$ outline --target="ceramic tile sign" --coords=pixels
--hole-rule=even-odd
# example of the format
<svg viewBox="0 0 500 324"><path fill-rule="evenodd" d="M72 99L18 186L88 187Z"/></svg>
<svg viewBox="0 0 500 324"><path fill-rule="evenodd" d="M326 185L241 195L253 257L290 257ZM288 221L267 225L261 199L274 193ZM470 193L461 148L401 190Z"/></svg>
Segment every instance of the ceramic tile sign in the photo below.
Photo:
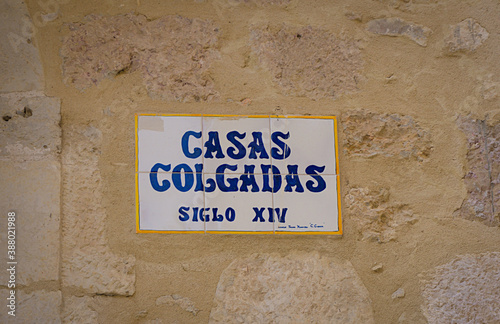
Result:
<svg viewBox="0 0 500 324"><path fill-rule="evenodd" d="M142 114L136 116L136 180L137 232L184 233L299 234L342 234L340 209L336 117L286 116L167 115L154 115Z"/></svg>

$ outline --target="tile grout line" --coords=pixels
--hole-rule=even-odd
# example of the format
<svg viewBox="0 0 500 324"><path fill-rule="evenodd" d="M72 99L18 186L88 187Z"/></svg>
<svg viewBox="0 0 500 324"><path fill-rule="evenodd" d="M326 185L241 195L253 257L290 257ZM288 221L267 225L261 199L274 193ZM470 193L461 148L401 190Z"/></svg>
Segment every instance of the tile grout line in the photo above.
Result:
<svg viewBox="0 0 500 324"><path fill-rule="evenodd" d="M274 168L272 153L272 139L271 141L272 132L271 115L268 115L268 120L269 140L269 149L271 168L271 174L273 174L273 166ZM273 180L272 183L273 185L271 193L271 198L272 196L271 202L272 206L273 226L273 235L277 234L276 233L276 220L274 216L275 209L275 205L274 184L274 176L272 176Z"/></svg>
<svg viewBox="0 0 500 324"><path fill-rule="evenodd" d="M203 113L201 116L201 144L202 154L201 153L202 160L202 178L203 184L202 182L203 190L203 206L204 210L202 214L204 214L204 213L206 206L206 201L205 180L205 174L206 174L204 170L205 163L203 151L204 141L204 139L205 117ZM208 234L207 233L206 215L204 218L204 234Z"/></svg>

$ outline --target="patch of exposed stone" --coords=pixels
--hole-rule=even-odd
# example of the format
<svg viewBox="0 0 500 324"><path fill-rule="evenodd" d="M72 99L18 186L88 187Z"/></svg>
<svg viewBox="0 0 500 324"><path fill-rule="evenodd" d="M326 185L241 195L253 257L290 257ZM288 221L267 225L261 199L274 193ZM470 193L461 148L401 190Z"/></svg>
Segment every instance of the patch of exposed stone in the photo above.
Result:
<svg viewBox="0 0 500 324"><path fill-rule="evenodd" d="M369 240L384 243L397 239L397 229L402 226L414 224L417 220L412 211L407 205L401 204L392 204L389 200L390 195L388 189L382 188L372 190L368 188L351 188L345 196L346 207L351 218L355 223L362 240Z"/></svg>
<svg viewBox="0 0 500 324"><path fill-rule="evenodd" d="M407 37L416 43L421 46L427 46L427 39L431 32L431 30L424 26L405 21L399 18L383 18L381 19L376 19L368 22L367 26L367 30L373 33L381 35L392 36L403 36Z"/></svg>
<svg viewBox="0 0 500 324"><path fill-rule="evenodd" d="M380 0L380 2L382 2L386 3L392 8L405 12L414 12L418 7L422 5L427 6L431 4L435 4L439 2L439 0Z"/></svg>
<svg viewBox="0 0 500 324"><path fill-rule="evenodd" d="M170 295L162 296L156 299L156 305L158 306L166 304L167 305L176 305L183 309L184 310L193 314L193 315L197 315L198 311L200 310L196 308L194 303L188 298L184 297L174 294L175 295Z"/></svg>
<svg viewBox="0 0 500 324"><path fill-rule="evenodd" d="M421 275L421 281L422 295L424 299L423 313L430 324L451 323L464 324L487 323L500 323L500 252L489 252L480 254L461 256L451 262L437 267Z"/></svg>
<svg viewBox="0 0 500 324"><path fill-rule="evenodd" d="M335 98L344 93L356 91L360 77L360 73L363 63L358 45L355 41L344 36L338 37L327 31L311 27L306 27L298 29L284 26L276 32L269 28L253 30L251 34L251 43L253 51L258 55L260 61L271 73L275 82L279 85L285 94L308 97L313 99L328 98Z"/></svg>
<svg viewBox="0 0 500 324"><path fill-rule="evenodd" d="M64 299L64 306L62 315L63 323L97 324L98 322L98 313L91 308L91 304L92 298L88 296L81 297L71 296Z"/></svg>
<svg viewBox="0 0 500 324"><path fill-rule="evenodd" d="M214 87L214 83L208 71L212 62L220 57L216 47L218 39L219 28L211 21L196 18L192 19L176 16L166 16L149 22L143 15L126 15L108 16L88 15L84 23L71 23L69 35L64 38L60 53L63 59L63 67L64 79L67 84L72 84L79 89L84 89L98 83L108 77L139 70L149 93L152 97L165 100L192 101L209 101L219 96Z"/></svg>
<svg viewBox="0 0 500 324"><path fill-rule="evenodd" d="M459 117L457 121L459 128L466 134L467 138L466 172L464 180L467 191L467 196L462 205L453 215L459 217L471 220L478 220L489 226L498 226L500 223L500 124L490 125L485 120L479 120L468 117Z"/></svg>
<svg viewBox="0 0 500 324"><path fill-rule="evenodd" d="M344 135L344 149L347 154L353 156L372 157L378 155L393 157L393 156L408 159L415 159L419 161L423 161L427 159L433 148L428 131L422 128L411 116L395 114L379 114L370 112L363 110L357 110L348 112L342 116L342 124Z"/></svg>
<svg viewBox="0 0 500 324"><path fill-rule="evenodd" d="M215 305L210 314L210 323L368 323L374 323L371 303L368 292L352 266L348 261L342 261L325 257L320 257L318 253L296 253L284 257L274 254L256 254L246 258L236 259L222 273L216 292Z"/></svg>
<svg viewBox="0 0 500 324"><path fill-rule="evenodd" d="M445 40L445 47L451 52L459 52L457 51L471 52L475 51L489 36L489 34L486 29L481 26L477 21L471 18L467 18L461 22L456 25L450 27L451 30L449 36Z"/></svg>
<svg viewBox="0 0 500 324"><path fill-rule="evenodd" d="M62 209L64 217L62 224L63 231L62 276L63 286L71 286L80 288L89 293L113 295L133 295L135 290L135 258L131 256L119 256L110 251L105 238L105 211L101 204L103 186L98 164L100 153L102 135L99 130L91 126L69 129L65 134L65 147L63 151L63 174Z"/></svg>
<svg viewBox="0 0 500 324"><path fill-rule="evenodd" d="M489 100L495 99L498 95L498 90L500 87L500 83L495 81L493 78L495 74L491 73L483 77L478 77L478 80L480 84L479 89L478 89L482 99Z"/></svg>
<svg viewBox="0 0 500 324"><path fill-rule="evenodd" d="M229 0L229 2L233 2L235 1L241 3L247 3L254 4L261 7L267 7L272 6L283 7L288 5L293 1L291 0Z"/></svg>

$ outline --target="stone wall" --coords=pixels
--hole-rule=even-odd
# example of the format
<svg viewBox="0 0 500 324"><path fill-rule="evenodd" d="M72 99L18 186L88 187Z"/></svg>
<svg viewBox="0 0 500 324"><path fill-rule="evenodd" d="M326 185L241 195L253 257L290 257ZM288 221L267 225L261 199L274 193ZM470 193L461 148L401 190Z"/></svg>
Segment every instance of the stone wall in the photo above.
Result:
<svg viewBox="0 0 500 324"><path fill-rule="evenodd" d="M500 140L499 53L500 8L498 1L404 0L309 1L295 0L78 1L74 0L0 0L1 30L0 91L0 263L7 268L8 212L16 212L16 317L8 315L7 301L0 314L3 323L500 323ZM134 115L138 113L162 113L338 115L343 237L305 236L166 234L136 234L135 229L135 170ZM0 272L0 294L5 302L10 295L8 270Z"/></svg>

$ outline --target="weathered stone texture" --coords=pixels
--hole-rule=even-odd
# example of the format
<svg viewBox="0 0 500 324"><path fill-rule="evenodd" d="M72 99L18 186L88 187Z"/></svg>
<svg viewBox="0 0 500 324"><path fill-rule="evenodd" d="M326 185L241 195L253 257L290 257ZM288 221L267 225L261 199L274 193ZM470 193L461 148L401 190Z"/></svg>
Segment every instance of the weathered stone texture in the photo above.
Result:
<svg viewBox="0 0 500 324"><path fill-rule="evenodd" d="M119 256L112 253L107 245L105 237L105 211L101 204L102 196L102 180L98 165L102 135L99 130L91 126L80 128L74 128L65 133L65 147L62 154L63 160L63 246L62 281L64 286L73 286L81 288L90 293L117 295L132 295L135 290L135 258L131 256Z"/></svg>
<svg viewBox="0 0 500 324"><path fill-rule="evenodd" d="M488 125L486 121L473 119L468 117L460 117L457 121L459 128L467 135L467 154L466 158L467 162L464 180L467 191L467 196L462 205L453 215L471 220L478 220L489 226L498 226L500 223L500 124L492 125Z"/></svg>
<svg viewBox="0 0 500 324"><path fill-rule="evenodd" d="M480 94L483 99L488 100L495 99L498 95L498 90L500 87L500 83L495 81L494 79L494 75L495 74L492 73L488 74L484 77L478 77L478 81L480 82L479 91Z"/></svg>
<svg viewBox="0 0 500 324"><path fill-rule="evenodd" d="M424 129L410 116L395 114L379 114L368 112L364 110L357 110L348 112L342 116L342 124L344 135L344 149L347 154L353 156L371 157L376 155L393 156L421 161L427 159L433 148L428 131Z"/></svg>
<svg viewBox="0 0 500 324"><path fill-rule="evenodd" d="M405 12L407 12L414 13L418 7L423 5L427 6L431 4L436 4L440 1L438 0L379 0L379 2L385 3L392 8Z"/></svg>
<svg viewBox="0 0 500 324"><path fill-rule="evenodd" d="M37 48L33 45L34 39L34 27L29 15L25 2L21 1L0 1L0 10L0 49L0 92L13 92L43 90L43 70L39 54Z"/></svg>
<svg viewBox="0 0 500 324"><path fill-rule="evenodd" d="M17 283L23 285L38 281L59 280L59 259L60 179L60 167L59 152L61 143L60 114L60 104L58 99L43 97L25 97L21 94L0 96L0 133L0 204L2 211L14 211L16 215L16 261L22 261L22 270L17 273ZM7 247L8 231L0 231L0 246ZM0 271L0 282L7 282L8 275L7 271ZM0 227L7 229L7 217L0 217ZM0 258L5 265L7 254L2 253Z"/></svg>
<svg viewBox="0 0 500 324"><path fill-rule="evenodd" d="M456 52L460 51L469 52L475 51L489 36L489 34L475 19L469 18L464 20L457 25L451 26L451 30L449 36L445 40L445 45L447 49L451 52Z"/></svg>
<svg viewBox="0 0 500 324"><path fill-rule="evenodd" d="M125 72L140 71L149 93L152 97L167 100L190 101L206 101L219 97L208 70L212 62L220 57L216 48L219 30L210 20L190 19L177 16L167 16L149 22L143 15L130 15L106 16L89 15L84 23L71 24L69 35L64 39L61 51L65 83L74 84L80 90L98 83L107 77Z"/></svg>
<svg viewBox="0 0 500 324"><path fill-rule="evenodd" d="M62 317L64 323L94 324L98 324L98 313L92 309L91 304L92 298L87 296L81 297L71 296L64 299L64 307Z"/></svg>
<svg viewBox="0 0 500 324"><path fill-rule="evenodd" d="M398 227L409 224L414 224L417 220L412 211L407 205L401 204L390 204L389 199L390 194L388 190L384 188L373 190L366 188L351 188L345 196L346 208L351 218L356 224L357 229L363 240L371 240L384 243L397 239L397 231Z"/></svg>
<svg viewBox="0 0 500 324"><path fill-rule="evenodd" d="M360 78L360 73L363 63L357 43L346 37L338 37L326 31L311 27L305 27L297 30L290 27L284 26L276 32L269 29L256 29L252 31L251 42L253 50L258 56L260 61L272 74L274 80L282 89L286 95L305 96L313 99L328 98L334 98L341 94L355 91Z"/></svg>
<svg viewBox="0 0 500 324"><path fill-rule="evenodd" d="M9 290L3 288L0 292L0 297L2 301L5 301L5 304L2 308L2 312L0 312L0 322L5 324L12 323L26 323L49 324L54 324L61 323L60 315L61 297L61 291L53 291L39 290L29 293L17 290L16 293L16 317L7 315L8 308L6 306L7 297L9 297Z"/></svg>
<svg viewBox="0 0 500 324"><path fill-rule="evenodd" d="M173 294L175 295L170 295L162 296L156 299L156 305L158 306L166 304L167 305L176 305L183 309L184 310L193 314L194 315L196 315L199 311L195 306L195 305L189 298L180 296Z"/></svg>
<svg viewBox="0 0 500 324"><path fill-rule="evenodd" d="M0 95L0 160L17 162L32 161L49 158L57 159L61 149L60 106L60 100L57 98L51 98L42 96L26 97L22 94Z"/></svg>
<svg viewBox="0 0 500 324"><path fill-rule="evenodd" d="M367 26L367 30L373 33L381 35L392 36L403 36L407 37L416 43L421 46L427 46L427 39L431 32L429 28L409 22L407 22L399 18L383 18L381 19L376 19L368 22Z"/></svg>
<svg viewBox="0 0 500 324"><path fill-rule="evenodd" d="M157 318L152 320L148 320L144 323L147 324L161 324L165 323L159 318Z"/></svg>
<svg viewBox="0 0 500 324"><path fill-rule="evenodd" d="M266 7L271 6L285 6L291 3L292 0L237 0L235 1L246 3L252 3L257 5L258 6Z"/></svg>
<svg viewBox="0 0 500 324"><path fill-rule="evenodd" d="M461 256L451 262L437 267L432 270L421 275L422 294L424 298L423 313L430 324L453 323L461 324L490 323L500 323L500 252L489 252L480 254Z"/></svg>
<svg viewBox="0 0 500 324"><path fill-rule="evenodd" d="M222 274L216 291L215 302L216 306L212 309L209 323L357 323L374 323L370 299L367 291L351 264L347 261L340 261L325 257L320 257L318 253L296 253L284 257L274 254L256 254L247 258L234 260Z"/></svg>
<svg viewBox="0 0 500 324"><path fill-rule="evenodd" d="M402 288L400 288L396 290L391 296L392 299L400 298L404 298L405 296L405 290Z"/></svg>

